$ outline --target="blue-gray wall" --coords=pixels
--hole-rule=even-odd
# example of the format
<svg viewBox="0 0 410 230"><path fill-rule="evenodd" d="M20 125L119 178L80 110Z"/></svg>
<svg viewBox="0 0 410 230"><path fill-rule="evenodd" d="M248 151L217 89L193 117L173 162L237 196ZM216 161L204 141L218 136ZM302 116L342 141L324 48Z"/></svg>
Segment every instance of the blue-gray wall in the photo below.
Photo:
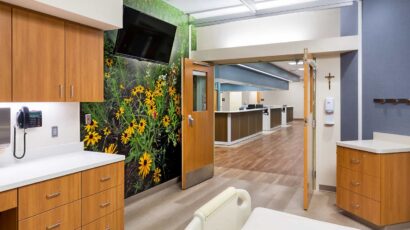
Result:
<svg viewBox="0 0 410 230"><path fill-rule="evenodd" d="M392 105L388 104L380 105L373 102L373 98L410 98L410 72L409 68L410 56L410 0L364 0L363 7L363 139L371 139L373 131L393 133L397 134L410 135L410 106L406 105Z"/></svg>
<svg viewBox="0 0 410 230"><path fill-rule="evenodd" d="M341 141L350 140L358 140L358 76L358 58L357 51L346 53L341 55ZM357 2L352 6L341 8L341 36L357 35L358 28L357 26L358 22L357 18Z"/></svg>

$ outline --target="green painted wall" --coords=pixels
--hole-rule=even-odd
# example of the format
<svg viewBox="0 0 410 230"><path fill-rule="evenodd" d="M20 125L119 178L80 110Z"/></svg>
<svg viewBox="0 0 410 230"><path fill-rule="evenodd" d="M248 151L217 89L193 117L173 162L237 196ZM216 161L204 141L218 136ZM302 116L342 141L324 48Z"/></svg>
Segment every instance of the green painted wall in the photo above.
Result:
<svg viewBox="0 0 410 230"><path fill-rule="evenodd" d="M181 123L180 90L181 58L188 57L189 35L189 18L184 13L160 0L125 0L123 4L175 25L178 27L174 43L170 64L162 65L125 58L113 55L113 50L117 31L105 32L105 101L101 103L81 103L82 137L84 141L86 150L104 152L108 154L121 154L126 156L125 177L125 192L126 198L181 175ZM94 122L90 125L84 125L84 114L91 114Z"/></svg>

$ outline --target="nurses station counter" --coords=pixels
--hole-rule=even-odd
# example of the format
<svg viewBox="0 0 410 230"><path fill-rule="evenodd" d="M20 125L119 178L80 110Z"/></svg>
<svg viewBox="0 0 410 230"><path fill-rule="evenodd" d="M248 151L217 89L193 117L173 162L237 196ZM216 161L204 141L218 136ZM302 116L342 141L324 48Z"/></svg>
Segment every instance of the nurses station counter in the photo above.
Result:
<svg viewBox="0 0 410 230"><path fill-rule="evenodd" d="M265 108L259 109L242 110L234 111L215 111L215 144L226 145L231 145L255 136L261 133L263 129L263 115Z"/></svg>

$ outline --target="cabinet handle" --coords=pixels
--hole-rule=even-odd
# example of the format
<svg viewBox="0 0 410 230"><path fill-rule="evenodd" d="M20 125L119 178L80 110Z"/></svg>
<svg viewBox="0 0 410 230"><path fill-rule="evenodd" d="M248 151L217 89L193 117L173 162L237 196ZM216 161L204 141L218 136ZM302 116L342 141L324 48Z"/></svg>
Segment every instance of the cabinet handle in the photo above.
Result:
<svg viewBox="0 0 410 230"><path fill-rule="evenodd" d="M352 204L352 208L356 209L360 208L360 204Z"/></svg>
<svg viewBox="0 0 410 230"><path fill-rule="evenodd" d="M351 185L354 186L358 186L362 183L355 181L351 181Z"/></svg>
<svg viewBox="0 0 410 230"><path fill-rule="evenodd" d="M353 158L351 160L352 165L353 164L360 164L361 161L359 159Z"/></svg>
<svg viewBox="0 0 410 230"><path fill-rule="evenodd" d="M48 199L50 199L60 196L61 193L59 192L55 192L57 193L47 194L46 197Z"/></svg>
<svg viewBox="0 0 410 230"><path fill-rule="evenodd" d="M111 203L109 202L104 203L100 204L100 208L104 208L110 206Z"/></svg>
<svg viewBox="0 0 410 230"><path fill-rule="evenodd" d="M60 227L61 223L61 222L54 224L46 227L46 230L49 230L54 229Z"/></svg>
<svg viewBox="0 0 410 230"><path fill-rule="evenodd" d="M112 178L109 176L105 176L107 177L102 177L100 178L100 182L105 182L110 180Z"/></svg>
<svg viewBox="0 0 410 230"><path fill-rule="evenodd" d="M106 230L111 230L110 226L108 224L105 229Z"/></svg>
<svg viewBox="0 0 410 230"><path fill-rule="evenodd" d="M70 85L70 97L73 98L74 96L74 86L72 85Z"/></svg>
<svg viewBox="0 0 410 230"><path fill-rule="evenodd" d="M60 98L63 98L63 85L61 84L59 84L59 90Z"/></svg>

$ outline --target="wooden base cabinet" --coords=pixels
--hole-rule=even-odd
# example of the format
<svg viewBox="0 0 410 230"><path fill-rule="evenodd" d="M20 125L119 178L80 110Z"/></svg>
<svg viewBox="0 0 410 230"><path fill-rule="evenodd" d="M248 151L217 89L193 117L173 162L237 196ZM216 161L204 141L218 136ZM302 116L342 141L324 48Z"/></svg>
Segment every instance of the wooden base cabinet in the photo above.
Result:
<svg viewBox="0 0 410 230"><path fill-rule="evenodd" d="M0 192L0 230L75 230L79 229L100 230L124 230L124 162L118 162L65 176L41 182L4 192Z"/></svg>
<svg viewBox="0 0 410 230"><path fill-rule="evenodd" d="M338 207L373 224L379 226L383 226L402 223L410 221L410 153L400 153L378 154L371 153L339 146L337 149L337 203Z"/></svg>

